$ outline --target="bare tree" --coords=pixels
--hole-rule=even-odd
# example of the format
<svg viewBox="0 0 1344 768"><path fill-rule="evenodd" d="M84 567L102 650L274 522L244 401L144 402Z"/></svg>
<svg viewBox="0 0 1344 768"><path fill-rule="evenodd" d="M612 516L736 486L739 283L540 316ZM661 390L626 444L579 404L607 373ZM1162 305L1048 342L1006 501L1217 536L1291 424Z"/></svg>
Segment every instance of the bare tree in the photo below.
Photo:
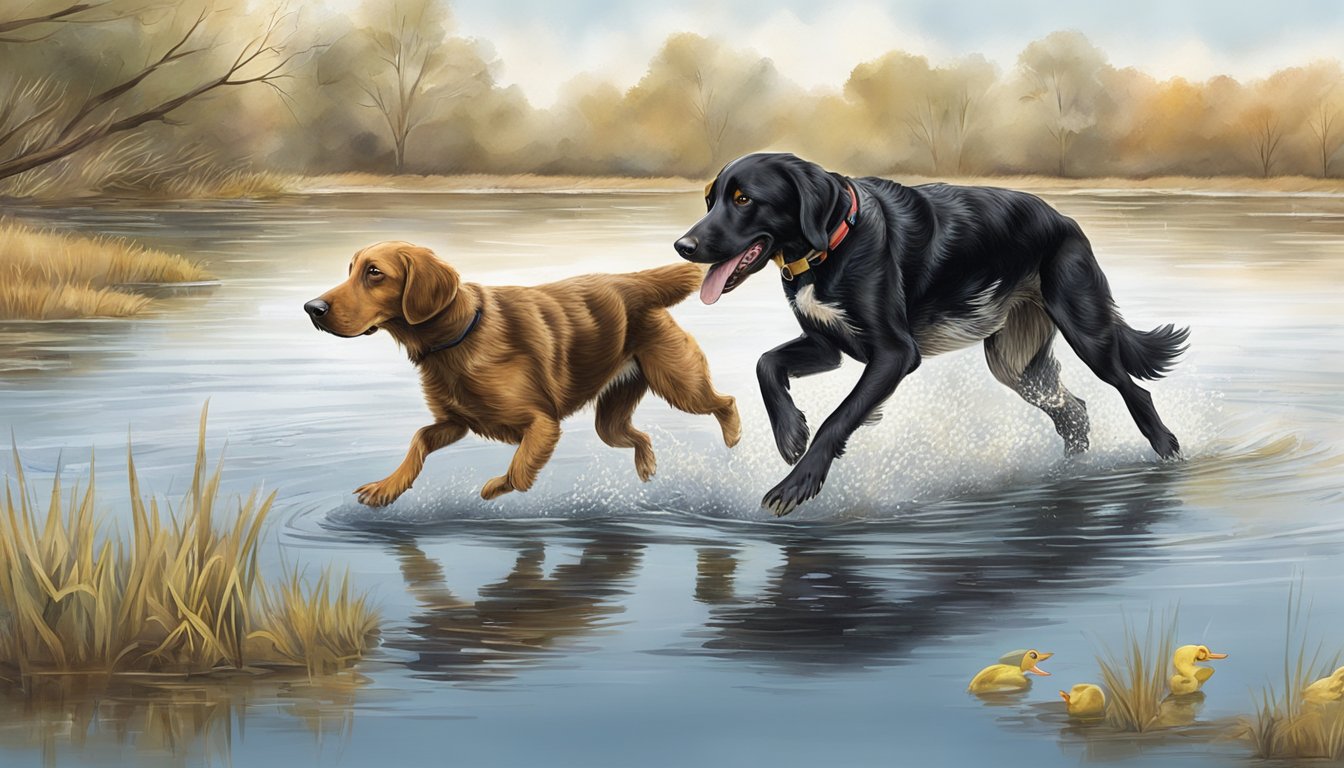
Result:
<svg viewBox="0 0 1344 768"><path fill-rule="evenodd" d="M1344 137L1338 127L1339 108L1327 97L1323 97L1315 110L1308 119L1308 125L1316 141L1316 148L1319 153L1321 178L1330 176L1330 162L1332 157L1344 143Z"/></svg>
<svg viewBox="0 0 1344 768"><path fill-rule="evenodd" d="M407 163L409 140L417 128L432 120L445 102L458 98L489 79L487 64L466 41L449 38L446 27L446 10L439 0L372 0L373 23L357 31L353 44L333 49L331 65L343 73L337 77L352 80L366 99L360 106L376 111L384 122L392 144L394 169L402 173Z"/></svg>
<svg viewBox="0 0 1344 768"><path fill-rule="evenodd" d="M1280 118L1271 106L1263 105L1250 109L1243 117L1243 126L1251 141L1262 176L1267 178L1271 175L1284 134Z"/></svg>
<svg viewBox="0 0 1344 768"><path fill-rule="evenodd" d="M1019 65L1030 85L1028 92L1021 97L1022 101L1039 103L1045 107L1045 126L1054 143L1058 176L1068 176L1067 160L1070 147L1075 137L1096 123L1096 105L1102 89L1098 76L1105 63L1103 54L1078 32L1055 32L1043 39L1030 44L1019 57Z"/></svg>
<svg viewBox="0 0 1344 768"><path fill-rule="evenodd" d="M739 92L749 87L763 68L764 61L760 63L740 81L725 83L712 71L708 73L698 66L687 78L694 88L691 98L692 111L700 126L709 155L711 168L719 168L723 159L723 148L725 137L733 123L736 112L744 101ZM729 94L723 95L719 90L726 85Z"/></svg>
<svg viewBox="0 0 1344 768"><path fill-rule="evenodd" d="M150 123L173 124L172 115L182 107L217 91L254 84L264 84L278 89L292 62L308 51L285 51L288 38L282 31L288 16L277 9L256 36L237 45L235 57L211 59L205 54L218 52L218 43L206 39L205 26L214 13L208 6L161 53L139 69L116 80L107 87L77 96L76 84L47 81L15 84L0 104L0 179L20 174L74 154L109 137L135 130ZM172 90L152 92L144 86L147 79L171 66L184 66L186 61L200 62L198 74L175 78L177 85ZM83 10L111 9L110 2L76 4L65 7L66 15L33 23L27 19L10 21L12 30L69 18ZM113 14L101 20L125 19L125 13Z"/></svg>
<svg viewBox="0 0 1344 768"><path fill-rule="evenodd" d="M110 4L110 0L100 0L96 2L85 2L65 3L42 10L16 11L12 9L8 13L24 12L32 15L0 18L0 43L26 43L44 39L55 33L53 28L60 25L81 22L94 22L105 19L101 17L95 19L90 12L98 10ZM37 32L36 36L28 36L32 32ZM25 32L19 36L14 34L21 31Z"/></svg>
<svg viewBox="0 0 1344 768"><path fill-rule="evenodd" d="M933 174L937 175L940 168L940 149L944 132L944 126L948 122L950 111L946 105L936 101L930 93L908 113L904 121L916 142L925 148L929 155Z"/></svg>

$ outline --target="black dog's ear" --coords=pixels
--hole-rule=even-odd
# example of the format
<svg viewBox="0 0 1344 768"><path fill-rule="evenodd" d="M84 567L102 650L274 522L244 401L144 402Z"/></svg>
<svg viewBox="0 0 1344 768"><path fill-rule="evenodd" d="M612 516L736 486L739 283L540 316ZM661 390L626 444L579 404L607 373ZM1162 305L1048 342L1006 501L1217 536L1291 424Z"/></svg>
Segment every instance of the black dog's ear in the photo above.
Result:
<svg viewBox="0 0 1344 768"><path fill-rule="evenodd" d="M411 325L422 323L444 310L454 300L460 284L460 277L454 268L442 261L428 248L410 246L397 250L406 265L402 299L403 318Z"/></svg>
<svg viewBox="0 0 1344 768"><path fill-rule="evenodd" d="M813 250L826 252L829 243L828 220L839 202L842 190L838 181L817 164L805 161L789 155L788 174L800 200L799 222L804 239Z"/></svg>

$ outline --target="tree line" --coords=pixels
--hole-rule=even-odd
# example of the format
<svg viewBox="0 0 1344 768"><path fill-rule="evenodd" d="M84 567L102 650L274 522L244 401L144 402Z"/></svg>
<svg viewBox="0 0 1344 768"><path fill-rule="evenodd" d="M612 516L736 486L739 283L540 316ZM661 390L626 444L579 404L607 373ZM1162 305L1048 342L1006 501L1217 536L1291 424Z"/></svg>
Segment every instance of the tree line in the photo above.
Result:
<svg viewBox="0 0 1344 768"><path fill-rule="evenodd" d="M521 173L705 177L738 154L765 148L789 149L829 166L866 173L931 176L1039 174L1067 177L1181 175L1334 176L1342 171L1344 72L1337 60L1305 62L1256 81L1157 79L1135 69L1115 67L1081 32L1059 31L1026 45L1012 68L1001 69L978 55L938 64L897 49L859 65L831 89L805 89L783 77L769 58L694 34L672 34L648 63L636 85L624 89L592 75L577 76L546 109L531 105L519 89L498 83L499 62L488 41L458 35L444 0L367 0L350 16L302 4L259 12L259 2L221 7L208 0L30 0L0 7L0 178L76 168L88 158L150 184L155 173L185 172L204 164L299 173Z"/></svg>

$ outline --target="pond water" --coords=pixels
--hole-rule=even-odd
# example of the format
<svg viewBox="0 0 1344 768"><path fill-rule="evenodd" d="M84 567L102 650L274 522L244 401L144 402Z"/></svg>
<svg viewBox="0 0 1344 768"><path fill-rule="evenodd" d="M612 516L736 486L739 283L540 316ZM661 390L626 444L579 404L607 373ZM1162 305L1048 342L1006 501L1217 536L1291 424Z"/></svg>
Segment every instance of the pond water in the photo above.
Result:
<svg viewBox="0 0 1344 768"><path fill-rule="evenodd" d="M1095 657L1116 643L1124 626L1179 608L1177 640L1225 652L1196 719L1221 736L1252 711L1261 686L1282 679L1288 589L1299 582L1311 604L1311 636L1344 646L1343 358L1344 198L1325 196L1249 196L1090 191L1047 195L1088 231L1126 319L1141 329L1169 321L1193 327L1191 352L1168 379L1150 385L1157 407L1186 450L1182 462L1156 462L1115 394L1058 343L1066 383L1090 404L1094 429L1090 454L1066 460L1047 418L992 380L978 347L927 360L887 404L885 420L856 434L820 498L779 522L756 506L787 468L775 452L754 380L755 357L798 331L768 269L711 308L690 299L673 313L705 348L718 389L737 396L745 424L742 444L725 450L714 422L646 398L634 421L653 436L660 472L649 485L637 482L630 453L602 445L586 412L567 420L559 448L532 491L483 503L476 491L507 464L513 448L470 438L431 457L414 490L383 511L358 506L350 491L391 471L427 415L412 367L384 333L347 341L314 331L300 306L343 278L349 255L371 241L399 238L431 246L473 282L525 285L588 271L627 271L672 261L671 244L703 210L697 194L327 194L261 203L9 207L19 221L122 236L205 260L222 285L206 293L162 297L154 314L137 320L0 324L0 428L11 431L39 488L60 468L66 482L87 478L95 450L103 515L127 520L124 454L129 434L145 487L176 496L189 480L198 412L209 399L211 452L226 451L225 488L241 494L257 484L280 491L264 566L336 564L372 593L384 616L383 644L354 676L337 681L161 691L67 693L58 703L0 699L0 764L473 765L1061 765L1088 759L1149 764L1247 760L1248 747L1230 738L1114 738L1068 724L1055 690L1099 679ZM971 675L1010 649L1032 647L1056 653L1027 695L987 703L964 692ZM857 365L794 383L795 397L816 425L857 379Z"/></svg>

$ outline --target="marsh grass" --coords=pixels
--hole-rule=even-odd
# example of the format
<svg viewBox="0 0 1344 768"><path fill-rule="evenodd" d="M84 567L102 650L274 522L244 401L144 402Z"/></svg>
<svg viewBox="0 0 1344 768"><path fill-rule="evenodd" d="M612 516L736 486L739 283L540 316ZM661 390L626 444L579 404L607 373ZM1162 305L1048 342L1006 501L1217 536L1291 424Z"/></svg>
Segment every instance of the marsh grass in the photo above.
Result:
<svg viewBox="0 0 1344 768"><path fill-rule="evenodd" d="M36 675L79 673L160 673L194 675L233 669L300 666L312 674L340 669L361 657L374 644L378 619L363 595L353 595L347 581L323 572L311 581L295 570L270 588L261 580L257 565L260 535L275 496L260 497L256 490L227 510L220 499L222 460L208 473L204 443L207 412L203 410L191 484L178 509L161 509L157 499L142 496L132 454L128 448L131 524L129 539L116 531L102 536L96 521L93 473L85 490L72 489L67 505L59 477L54 480L44 516L32 498L15 449L15 485L6 480L0 535L0 666L22 681Z"/></svg>
<svg viewBox="0 0 1344 768"><path fill-rule="evenodd" d="M1268 683L1257 698L1255 714L1245 727L1257 757L1265 759L1297 759L1324 758L1338 761L1344 759L1344 703L1316 704L1305 702L1301 693L1311 682L1330 673L1338 665L1340 654L1326 656L1322 643L1310 650L1307 638L1309 610L1304 611L1302 589L1301 583L1295 590L1290 587L1286 619L1282 687Z"/></svg>
<svg viewBox="0 0 1344 768"><path fill-rule="evenodd" d="M151 304L148 298L116 287L132 283L177 283L209 280L210 276L201 265L177 255L143 247L123 238L98 237L88 238L40 230L0 220L0 319L50 320L89 317L127 317L141 312Z"/></svg>
<svg viewBox="0 0 1344 768"><path fill-rule="evenodd" d="M1126 619L1123 629L1120 649L1107 647L1097 660L1107 694L1106 723L1117 731L1144 733L1161 725L1162 705L1167 693L1170 660L1174 651L1177 613L1173 610L1157 618L1150 612L1143 633Z"/></svg>
<svg viewBox="0 0 1344 768"><path fill-rule="evenodd" d="M59 200L89 197L110 197L150 199L226 199L274 197L285 193L293 184L286 175L226 166L220 163L212 152L201 147L188 147L166 156L149 137L134 134L121 137L21 174L0 180L0 197L42 200Z"/></svg>

